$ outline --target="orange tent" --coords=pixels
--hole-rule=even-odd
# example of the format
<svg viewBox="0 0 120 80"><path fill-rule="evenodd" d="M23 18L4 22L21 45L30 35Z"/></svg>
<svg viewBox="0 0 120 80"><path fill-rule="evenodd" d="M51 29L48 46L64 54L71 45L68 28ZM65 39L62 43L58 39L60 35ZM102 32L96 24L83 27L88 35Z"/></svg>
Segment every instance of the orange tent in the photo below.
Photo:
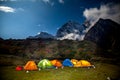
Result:
<svg viewBox="0 0 120 80"><path fill-rule="evenodd" d="M78 60L75 59L71 59L72 64L75 64L73 65L77 64Z"/></svg>
<svg viewBox="0 0 120 80"><path fill-rule="evenodd" d="M81 60L77 62L74 66L75 67L88 67L92 66L91 63L86 60Z"/></svg>
<svg viewBox="0 0 120 80"><path fill-rule="evenodd" d="M52 65L55 65L58 60L51 60Z"/></svg>
<svg viewBox="0 0 120 80"><path fill-rule="evenodd" d="M36 63L33 61L28 61L26 65L24 66L24 70L37 70L38 69Z"/></svg>
<svg viewBox="0 0 120 80"><path fill-rule="evenodd" d="M60 61L56 60L51 60L52 65L54 65L56 67L62 67L62 63Z"/></svg>

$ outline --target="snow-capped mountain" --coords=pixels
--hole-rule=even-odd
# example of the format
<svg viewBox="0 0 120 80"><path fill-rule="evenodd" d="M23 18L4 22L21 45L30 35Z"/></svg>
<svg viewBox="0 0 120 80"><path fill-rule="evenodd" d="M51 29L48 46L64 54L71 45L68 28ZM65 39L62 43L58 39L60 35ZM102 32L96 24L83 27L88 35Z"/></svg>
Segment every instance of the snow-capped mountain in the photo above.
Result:
<svg viewBox="0 0 120 80"><path fill-rule="evenodd" d="M50 38L53 39L55 38L53 35L49 34L46 32L40 32L38 35L34 36L30 36L27 38L32 39L37 39L41 38L46 39Z"/></svg>
<svg viewBox="0 0 120 80"><path fill-rule="evenodd" d="M68 22L64 24L61 28L59 28L56 35L57 39L62 40L66 39L75 40L83 40L84 34L84 32L83 32L85 29L86 28L85 25L81 25L77 22L72 21L68 21Z"/></svg>
<svg viewBox="0 0 120 80"><path fill-rule="evenodd" d="M34 36L29 36L28 39L40 39L38 38L49 39L47 38L62 40L66 39L73 40L80 40L80 41L84 39L84 37L87 32L86 31L85 32L86 28L90 27L88 26L88 22L83 23L82 25L77 22L73 21L69 21L66 23L58 29L56 36L54 36L50 34L49 34L46 32L41 32L38 34Z"/></svg>

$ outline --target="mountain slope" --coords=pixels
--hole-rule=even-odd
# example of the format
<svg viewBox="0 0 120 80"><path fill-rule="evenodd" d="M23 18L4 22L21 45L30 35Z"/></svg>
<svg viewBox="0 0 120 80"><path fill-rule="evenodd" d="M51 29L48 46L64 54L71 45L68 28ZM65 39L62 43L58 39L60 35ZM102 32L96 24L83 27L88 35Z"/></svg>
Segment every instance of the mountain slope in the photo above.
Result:
<svg viewBox="0 0 120 80"><path fill-rule="evenodd" d="M99 21L89 30L85 36L85 38L83 39L88 40L94 42L100 47L103 49L109 49L117 51L120 50L120 36L119 38L120 30L120 24L118 24L115 22L109 19L99 19Z"/></svg>

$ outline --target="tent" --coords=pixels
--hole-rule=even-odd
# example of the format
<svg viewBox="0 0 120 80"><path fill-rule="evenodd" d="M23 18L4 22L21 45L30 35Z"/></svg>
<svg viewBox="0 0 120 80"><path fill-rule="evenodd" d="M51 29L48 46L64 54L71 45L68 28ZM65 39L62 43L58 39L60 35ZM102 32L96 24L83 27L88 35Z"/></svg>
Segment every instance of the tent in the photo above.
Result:
<svg viewBox="0 0 120 80"><path fill-rule="evenodd" d="M22 66L17 66L16 69L16 71L21 71L23 69Z"/></svg>
<svg viewBox="0 0 120 80"><path fill-rule="evenodd" d="M88 67L92 66L91 63L86 60L81 60L77 62L74 66L75 67Z"/></svg>
<svg viewBox="0 0 120 80"><path fill-rule="evenodd" d="M56 67L62 67L62 63L60 61L56 60L51 60L52 65Z"/></svg>
<svg viewBox="0 0 120 80"><path fill-rule="evenodd" d="M82 66L80 61L78 61L75 65L74 63L74 67L82 67Z"/></svg>
<svg viewBox="0 0 120 80"><path fill-rule="evenodd" d="M63 66L73 67L73 65L71 61L69 60L71 59L65 59L62 64L63 64Z"/></svg>
<svg viewBox="0 0 120 80"><path fill-rule="evenodd" d="M24 70L37 70L38 69L36 63L33 61L28 61L26 65L24 66Z"/></svg>
<svg viewBox="0 0 120 80"><path fill-rule="evenodd" d="M39 60L38 67L42 69L48 68L52 68L53 66L51 62L47 59L44 59L40 61Z"/></svg>
<svg viewBox="0 0 120 80"><path fill-rule="evenodd" d="M73 65L77 64L78 60L75 59L71 59L72 64L75 64Z"/></svg>

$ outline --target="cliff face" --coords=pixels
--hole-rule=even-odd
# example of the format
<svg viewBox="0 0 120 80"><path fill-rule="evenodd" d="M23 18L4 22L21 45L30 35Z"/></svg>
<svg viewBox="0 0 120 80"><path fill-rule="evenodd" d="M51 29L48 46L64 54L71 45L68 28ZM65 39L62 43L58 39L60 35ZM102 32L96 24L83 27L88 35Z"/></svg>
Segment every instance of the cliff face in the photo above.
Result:
<svg viewBox="0 0 120 80"><path fill-rule="evenodd" d="M100 48L108 50L106 49L108 49L116 51L119 51L120 49L120 24L118 24L115 22L109 19L99 19L97 23L96 21L96 24L89 30L87 34L86 34L84 39L87 40L91 41L97 44Z"/></svg>

